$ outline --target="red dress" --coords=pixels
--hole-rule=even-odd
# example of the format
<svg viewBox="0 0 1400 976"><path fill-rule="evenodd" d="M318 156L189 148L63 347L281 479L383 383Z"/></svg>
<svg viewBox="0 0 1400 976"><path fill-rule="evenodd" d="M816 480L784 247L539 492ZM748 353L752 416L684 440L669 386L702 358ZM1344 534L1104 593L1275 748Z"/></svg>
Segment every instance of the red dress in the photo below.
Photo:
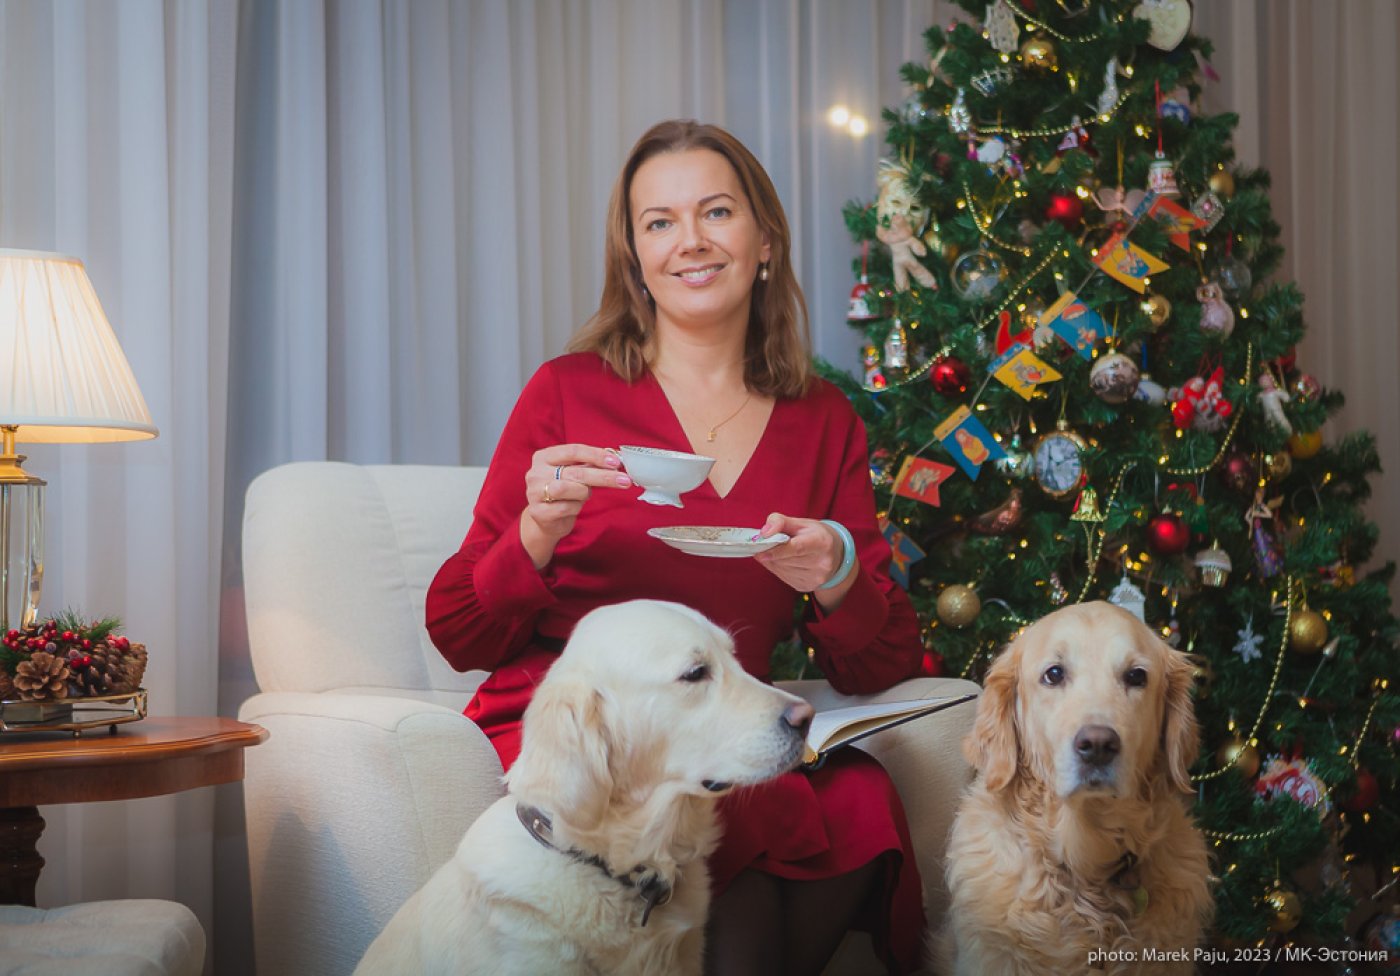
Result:
<svg viewBox="0 0 1400 976"><path fill-rule="evenodd" d="M922 653L917 620L908 598L888 576L890 550L875 522L864 428L840 390L820 380L803 399L778 399L755 451L727 496L720 497L708 481L683 497L684 509L638 503L639 489L596 489L544 571L537 571L519 539L518 522L525 500L524 474L536 449L575 442L600 447L632 444L686 451L692 448L661 387L650 374L629 385L594 354L575 354L547 362L526 385L500 439L463 545L441 568L427 593L427 627L436 646L454 668L491 670L466 712L491 738L508 769L520 750L520 721L535 686L580 617L597 606L639 598L670 600L693 606L733 633L738 659L749 672L766 680L773 646L792 637L798 594L752 559L705 559L680 552L645 534L648 528L681 524L761 527L770 513L838 520L850 530L859 548L858 577L837 610L827 615L811 600L797 626L833 688L848 694L877 692L917 673ZM863 921L896 972L917 968L923 927L921 887L902 808L886 771L863 752L845 748L816 773L791 773L763 786L734 793L722 801L723 842L709 863L717 891L748 866L788 879L822 879L851 871L880 856L887 860L888 914Z"/></svg>

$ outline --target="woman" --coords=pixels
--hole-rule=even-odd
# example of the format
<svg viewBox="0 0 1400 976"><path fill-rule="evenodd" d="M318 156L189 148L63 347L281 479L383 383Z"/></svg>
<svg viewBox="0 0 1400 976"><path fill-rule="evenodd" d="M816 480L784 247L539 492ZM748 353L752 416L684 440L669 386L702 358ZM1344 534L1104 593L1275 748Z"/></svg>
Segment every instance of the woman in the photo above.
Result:
<svg viewBox="0 0 1400 976"><path fill-rule="evenodd" d="M601 308L570 343L570 354L545 364L526 385L498 444L464 544L439 572L428 593L427 618L431 638L454 668L492 670L466 711L494 742L507 769L519 752L521 718L533 689L581 615L601 604L646 597L688 603L734 633L739 659L750 672L766 678L772 647L791 636L798 599L804 600L798 630L833 686L844 693L878 692L916 673L921 653L917 621L907 598L888 576L889 548L875 524L864 429L840 391L811 376L804 303L791 268L789 229L771 181L751 153L721 128L672 120L649 129L629 154L610 201ZM895 972L915 967L923 923L919 881L899 801L884 769L858 750L843 750L816 773L795 773L723 801L724 841L710 863L716 893L708 936L707 968L715 973L819 973L853 923L869 929ZM613 448L624 443L699 453L716 458L707 482L684 497L684 511L641 503ZM676 523L762 527L763 536L786 532L792 540L748 560L702 559L670 549L645 532Z"/></svg>

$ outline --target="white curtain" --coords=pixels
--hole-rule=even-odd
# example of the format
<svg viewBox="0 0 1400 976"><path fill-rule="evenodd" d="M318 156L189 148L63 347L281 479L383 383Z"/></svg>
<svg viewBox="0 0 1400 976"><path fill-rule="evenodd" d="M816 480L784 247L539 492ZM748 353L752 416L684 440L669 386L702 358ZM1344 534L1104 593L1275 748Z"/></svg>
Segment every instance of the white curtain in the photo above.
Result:
<svg viewBox="0 0 1400 976"><path fill-rule="evenodd" d="M231 3L38 3L4 0L0 13L0 243L63 252L82 258L161 431L158 440L119 446L31 447L29 466L49 482L45 612L74 607L92 616L119 615L127 633L151 649L146 681L153 713L212 714L217 699L217 574L224 481L232 177L234 8ZM176 796L112 803L45 807L40 852L48 860L36 894L42 905L134 896L174 898L189 905L207 922L214 916L210 866L214 795L206 789Z"/></svg>
<svg viewBox="0 0 1400 976"><path fill-rule="evenodd" d="M485 463L521 384L592 311L600 288L603 217L614 174L631 142L654 120L680 115L724 123L766 163L789 214L819 355L854 368L857 344L844 319L854 257L839 210L847 200L873 198L883 109L907 98L898 65L924 57L923 31L966 15L945 0L173 0L0 0L0 245L66 250L84 258L162 431L154 443L31 451L31 467L51 480L47 605L121 614L130 634L151 646L152 709L163 713L232 715L254 689L243 633L238 541L244 488L257 473L283 461L328 458L358 462ZM1197 27L1216 39L1223 82L1208 92L1208 107L1241 112L1240 155L1270 168L1289 255L1283 274L1301 282L1312 329L1299 362L1350 399L1335 432L1366 425L1380 436L1383 460L1399 459L1396 191L1387 169L1396 157L1396 10L1385 0L1336 5L1238 0L1197 5ZM224 787L169 798L47 809L40 904L142 895L175 898L194 907L210 936L213 972L251 972L240 791ZM1383 521L1382 556L1400 556L1400 493L1381 484L1371 512ZM871 133L859 139L825 121L836 103L870 119Z"/></svg>
<svg viewBox="0 0 1400 976"><path fill-rule="evenodd" d="M1236 147L1241 163L1268 169L1272 178L1271 205L1287 252L1276 278L1297 283L1305 297L1304 318L1309 330L1298 348L1298 367L1346 394L1346 407L1322 429L1328 441L1362 428L1374 434L1386 473L1372 480L1367 515L1379 525L1380 541L1371 566L1400 560L1400 275L1400 198L1392 163L1400 154L1400 60L1400 7L1391 0L1350 0L1343 4L1320 4L1299 0L1236 0L1230 3L1197 3L1196 30L1215 41L1214 62L1222 81L1206 88L1207 109L1240 113ZM1391 593L1400 597L1400 585L1392 584Z"/></svg>

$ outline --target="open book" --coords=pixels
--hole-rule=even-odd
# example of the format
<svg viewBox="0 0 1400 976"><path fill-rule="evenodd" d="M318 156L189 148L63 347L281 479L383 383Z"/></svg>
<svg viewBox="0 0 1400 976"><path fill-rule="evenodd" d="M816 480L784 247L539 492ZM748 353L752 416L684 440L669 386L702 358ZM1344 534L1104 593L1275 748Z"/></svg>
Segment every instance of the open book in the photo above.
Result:
<svg viewBox="0 0 1400 976"><path fill-rule="evenodd" d="M810 768L819 767L830 752L875 733L965 702L975 700L975 693L956 696L891 701L828 709L816 713L808 729L803 765Z"/></svg>

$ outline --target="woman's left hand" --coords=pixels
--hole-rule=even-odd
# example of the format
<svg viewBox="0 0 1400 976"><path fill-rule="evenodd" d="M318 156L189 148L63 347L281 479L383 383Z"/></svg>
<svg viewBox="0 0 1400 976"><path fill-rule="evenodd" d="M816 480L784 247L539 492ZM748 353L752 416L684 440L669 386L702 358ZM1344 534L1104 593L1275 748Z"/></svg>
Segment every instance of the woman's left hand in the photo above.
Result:
<svg viewBox="0 0 1400 976"><path fill-rule="evenodd" d="M834 610L856 579L857 572L853 569L838 586L825 590L819 589L840 569L844 556L844 543L836 532L818 520L785 516L780 513L772 513L759 533L765 538L780 532L790 535L790 541L752 557L795 591L812 593L825 610Z"/></svg>

